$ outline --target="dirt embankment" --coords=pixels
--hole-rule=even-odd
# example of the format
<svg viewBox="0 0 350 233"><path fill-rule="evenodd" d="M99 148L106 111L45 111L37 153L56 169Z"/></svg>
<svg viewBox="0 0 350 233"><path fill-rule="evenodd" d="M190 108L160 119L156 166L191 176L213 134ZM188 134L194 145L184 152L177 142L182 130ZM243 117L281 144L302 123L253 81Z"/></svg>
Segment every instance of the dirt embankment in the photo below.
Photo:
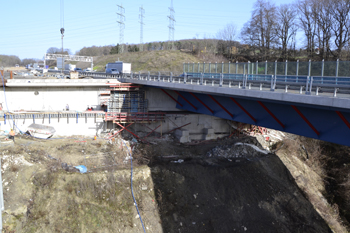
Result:
<svg viewBox="0 0 350 233"><path fill-rule="evenodd" d="M334 232L341 233L349 232L346 227L349 227L350 217L349 210L350 204L350 151L349 147L339 145L308 138L292 135L288 135L278 146L283 144L282 149L276 153L281 160L291 173L298 185L303 191L314 207L325 220Z"/></svg>
<svg viewBox="0 0 350 233"><path fill-rule="evenodd" d="M330 232L330 229L299 189L290 173L277 156L258 152L253 148L244 144L236 144L235 140L214 141L190 146L179 144L173 141L155 140L153 144L136 144L134 148L134 162L133 189L146 232ZM5 232L143 232L142 226L133 201L130 185L130 161L121 143L110 144L103 140L79 139L40 141L29 139L17 139L15 145L9 144L1 147L5 206L3 221ZM66 171L61 166L64 161L69 166L85 164L90 172L85 174L76 173L73 169ZM258 143L249 138L242 142Z"/></svg>

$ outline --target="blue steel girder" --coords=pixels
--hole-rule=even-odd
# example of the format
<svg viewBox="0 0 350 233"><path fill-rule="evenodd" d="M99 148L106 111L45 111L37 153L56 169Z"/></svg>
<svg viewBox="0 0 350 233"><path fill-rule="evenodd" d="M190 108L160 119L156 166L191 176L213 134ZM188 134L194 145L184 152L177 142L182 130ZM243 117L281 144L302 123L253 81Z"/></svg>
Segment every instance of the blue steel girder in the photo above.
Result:
<svg viewBox="0 0 350 233"><path fill-rule="evenodd" d="M309 105L250 98L246 98L238 96L228 96L212 95L215 99L211 98L208 94L196 93L192 93L180 91L183 98L178 97L178 102L182 104L182 107L177 103L176 108L193 112L215 116L221 118L254 125L275 129L281 131L335 143L350 146L350 129L347 124L350 122L350 109L335 109L327 107L322 107ZM199 100L207 105L213 112L213 113L205 106L199 102ZM196 111L188 102L198 107ZM233 117L226 112L226 110L231 113ZM236 102L232 101L232 97ZM185 102L184 98L188 99ZM215 102L220 102L220 105Z"/></svg>

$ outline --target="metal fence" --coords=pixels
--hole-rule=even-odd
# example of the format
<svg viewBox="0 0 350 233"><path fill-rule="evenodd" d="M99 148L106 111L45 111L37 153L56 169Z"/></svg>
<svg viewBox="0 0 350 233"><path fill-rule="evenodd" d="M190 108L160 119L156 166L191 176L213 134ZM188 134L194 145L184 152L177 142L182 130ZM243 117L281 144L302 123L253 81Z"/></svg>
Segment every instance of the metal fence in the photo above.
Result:
<svg viewBox="0 0 350 233"><path fill-rule="evenodd" d="M312 95L313 92L316 95L321 95L331 97L337 97L338 93L342 95L341 97L349 98L350 90L350 77L321 76L293 75L285 75L243 74L221 73L193 73L189 72L179 76L165 76L145 74L137 75L123 75L123 81L130 79L132 83L132 80L148 81L172 83L176 84L199 85L218 87L224 87L233 88L237 87L241 89L254 89L262 91L268 90L281 92L299 94L303 94Z"/></svg>
<svg viewBox="0 0 350 233"><path fill-rule="evenodd" d="M256 62L238 63L240 62L232 63L183 63L183 69L184 73L218 73L252 75L256 74L265 75L280 75L311 76L346 77L350 77L350 61L338 61L324 61L314 62L310 61L306 62L287 62L289 61L283 62Z"/></svg>

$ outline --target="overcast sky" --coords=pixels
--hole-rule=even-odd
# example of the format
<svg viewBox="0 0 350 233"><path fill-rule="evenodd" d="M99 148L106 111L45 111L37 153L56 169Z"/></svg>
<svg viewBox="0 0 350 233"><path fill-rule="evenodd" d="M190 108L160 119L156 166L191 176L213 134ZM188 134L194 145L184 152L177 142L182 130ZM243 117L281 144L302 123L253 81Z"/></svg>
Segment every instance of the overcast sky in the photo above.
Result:
<svg viewBox="0 0 350 233"><path fill-rule="evenodd" d="M70 49L73 54L84 47L110 45L119 43L118 9L117 5L122 4L125 9L125 20L124 43L140 43L139 9L142 5L145 11L143 42L162 41L168 40L169 32L168 26L169 22L168 17L171 0L156 0L152 1L138 0L119 1L105 0L98 1L94 0L64 0L64 26L65 30L64 47ZM1 35L0 44L0 54L11 55L16 55L22 58L42 58L49 47L61 48L61 13L60 0L45 1L41 0L4 0L1 5L0 20L0 31ZM175 12L175 40L195 38L201 38L214 36L216 32L232 21L239 29L249 20L255 0L200 0L173 0L173 5ZM293 0L279 0L276 4L291 3Z"/></svg>

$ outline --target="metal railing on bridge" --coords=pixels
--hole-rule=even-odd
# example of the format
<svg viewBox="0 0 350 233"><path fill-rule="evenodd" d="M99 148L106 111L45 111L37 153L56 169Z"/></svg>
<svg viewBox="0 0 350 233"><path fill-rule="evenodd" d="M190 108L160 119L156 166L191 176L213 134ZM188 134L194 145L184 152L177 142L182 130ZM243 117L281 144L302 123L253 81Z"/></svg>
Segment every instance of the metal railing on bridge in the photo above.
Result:
<svg viewBox="0 0 350 233"><path fill-rule="evenodd" d="M316 95L326 95L336 97L338 92L347 95L344 97L350 98L350 77L318 76L274 75L239 74L213 73L185 73L181 76L166 76L160 74L156 75L148 73L138 73L124 74L123 78L129 79L176 83L198 85L202 85L233 88L237 87L241 89L256 89L262 91L267 90L271 91L282 90L286 93L290 92L310 95L314 93Z"/></svg>
<svg viewBox="0 0 350 233"><path fill-rule="evenodd" d="M240 62L232 63L183 63L183 73L214 73L239 74L272 75L276 76L278 75L315 76L319 76L350 77L350 61L311 61L306 62L298 62L300 61L292 62L288 61L282 62L266 62L250 62L238 63Z"/></svg>
<svg viewBox="0 0 350 233"><path fill-rule="evenodd" d="M232 88L237 87L243 89L257 89L261 91L271 90L270 91L282 90L286 93L290 92L294 93L305 94L325 95L335 97L339 94L346 94L341 97L350 98L350 71L348 76L336 76L314 75L316 76L298 74L288 75L289 71L284 74L271 75L269 74L257 74L223 73L206 73L190 72L179 75L168 74L163 72L152 72L143 73L139 72L135 73L126 73L119 75L91 72L83 72L80 74L98 78L119 79L121 78L135 80L142 80L162 82L167 82L188 84L207 85ZM311 65L309 64L308 73L311 73L310 70ZM346 63L337 61L340 63Z"/></svg>

